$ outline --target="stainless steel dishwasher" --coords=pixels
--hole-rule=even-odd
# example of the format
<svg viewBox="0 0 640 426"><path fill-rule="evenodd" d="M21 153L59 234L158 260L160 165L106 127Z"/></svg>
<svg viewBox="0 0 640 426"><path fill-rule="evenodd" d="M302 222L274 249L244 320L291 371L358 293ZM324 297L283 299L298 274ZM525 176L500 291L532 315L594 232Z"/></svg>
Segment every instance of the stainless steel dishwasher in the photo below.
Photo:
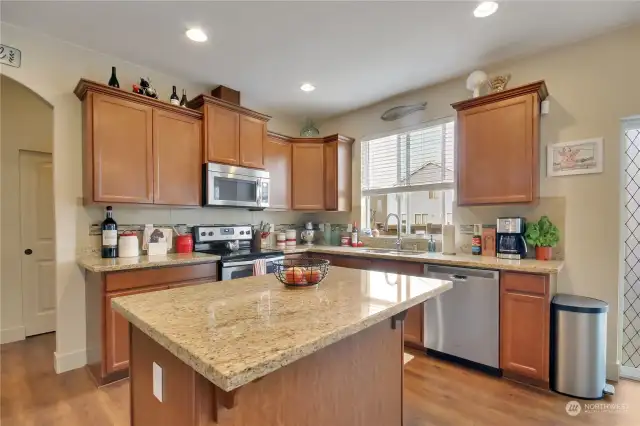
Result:
<svg viewBox="0 0 640 426"><path fill-rule="evenodd" d="M499 275L497 271L430 265L425 265L424 272L427 277L453 281L453 288L425 302L424 329L427 352L433 355L463 363L499 375Z"/></svg>

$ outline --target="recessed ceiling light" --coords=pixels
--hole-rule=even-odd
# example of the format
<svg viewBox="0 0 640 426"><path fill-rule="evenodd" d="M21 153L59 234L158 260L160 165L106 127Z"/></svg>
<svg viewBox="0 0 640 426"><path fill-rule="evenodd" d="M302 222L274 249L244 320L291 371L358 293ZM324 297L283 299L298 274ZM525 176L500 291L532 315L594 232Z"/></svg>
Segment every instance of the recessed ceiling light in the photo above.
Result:
<svg viewBox="0 0 640 426"><path fill-rule="evenodd" d="M300 86L301 91L310 92L315 90L316 89L315 86L309 83L305 83Z"/></svg>
<svg viewBox="0 0 640 426"><path fill-rule="evenodd" d="M480 18L487 17L495 13L499 6L497 2L493 1L482 1L476 8L473 12L475 17Z"/></svg>
<svg viewBox="0 0 640 426"><path fill-rule="evenodd" d="M200 29L196 28L193 28L186 31L186 33L187 37L193 41L198 42L203 42L207 40L208 38L206 34Z"/></svg>

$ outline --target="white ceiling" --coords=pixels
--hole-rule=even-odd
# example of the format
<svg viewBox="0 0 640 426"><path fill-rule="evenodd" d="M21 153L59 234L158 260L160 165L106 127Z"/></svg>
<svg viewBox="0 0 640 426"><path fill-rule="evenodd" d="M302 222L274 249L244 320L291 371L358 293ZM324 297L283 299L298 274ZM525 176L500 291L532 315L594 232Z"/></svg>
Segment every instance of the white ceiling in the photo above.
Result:
<svg viewBox="0 0 640 426"><path fill-rule="evenodd" d="M578 40L614 27L640 21L640 1L502 1L496 15L482 19L472 17L475 2L442 1L438 2L305 2L241 2L205 2L89 1L1 2L1 20L38 31L166 73L211 86L224 84L238 90L264 108L297 116L307 115L318 119L367 105L396 94L453 77L497 61ZM200 45L190 41L183 34L190 26L200 26L209 34L209 41ZM317 85L316 92L304 93L298 88L304 81Z"/></svg>

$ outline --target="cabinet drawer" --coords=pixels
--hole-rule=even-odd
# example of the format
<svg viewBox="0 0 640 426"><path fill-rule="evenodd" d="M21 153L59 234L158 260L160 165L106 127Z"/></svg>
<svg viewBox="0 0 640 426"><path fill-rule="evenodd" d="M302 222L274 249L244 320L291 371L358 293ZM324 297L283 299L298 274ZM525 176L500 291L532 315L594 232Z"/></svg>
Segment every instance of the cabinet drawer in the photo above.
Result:
<svg viewBox="0 0 640 426"><path fill-rule="evenodd" d="M129 289L165 284L182 282L210 277L212 281L217 279L217 262L185 266L169 267L132 271L110 273L106 274L106 292Z"/></svg>
<svg viewBox="0 0 640 426"><path fill-rule="evenodd" d="M507 291L524 293L540 295L544 295L548 294L548 276L522 273L506 272L502 272L501 282L504 290Z"/></svg>

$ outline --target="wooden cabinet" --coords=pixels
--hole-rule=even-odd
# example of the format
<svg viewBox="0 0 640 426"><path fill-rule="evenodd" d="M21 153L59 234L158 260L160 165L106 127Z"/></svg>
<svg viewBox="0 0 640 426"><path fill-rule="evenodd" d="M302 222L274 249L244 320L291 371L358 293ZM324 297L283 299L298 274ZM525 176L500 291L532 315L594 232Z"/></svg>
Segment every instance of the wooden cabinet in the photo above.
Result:
<svg viewBox="0 0 640 426"><path fill-rule="evenodd" d="M352 180L351 165L352 157L351 152L353 140L338 135L334 135L325 139L324 150L324 172L325 210L334 211L350 211L352 202L351 191Z"/></svg>
<svg viewBox="0 0 640 426"><path fill-rule="evenodd" d="M154 99L82 79L75 88L75 93L83 102L83 191L85 204L97 203L113 203L158 204L194 206L201 204L201 166L202 162L201 129L202 113L173 105Z"/></svg>
<svg viewBox="0 0 640 426"><path fill-rule="evenodd" d="M323 210L325 206L324 201L324 148L322 143L294 143L292 147L292 210Z"/></svg>
<svg viewBox="0 0 640 426"><path fill-rule="evenodd" d="M90 178L86 183L91 185L92 201L99 202L134 203L153 203L152 122L152 107L111 96L93 93L85 105L85 138L90 138L90 144L85 151L85 172L92 171Z"/></svg>
<svg viewBox="0 0 640 426"><path fill-rule="evenodd" d="M472 205L518 203L530 203L538 199L539 175L539 114L540 102L546 98L548 94L544 80L535 83L457 103L452 105L458 111L457 118L457 196L459 205Z"/></svg>
<svg viewBox="0 0 640 426"><path fill-rule="evenodd" d="M197 206L201 205L202 190L201 155L201 121L194 118L160 110L153 110L153 148L154 170L154 204Z"/></svg>
<svg viewBox="0 0 640 426"><path fill-rule="evenodd" d="M420 348L424 348L425 345L423 340L424 320L424 304L421 303L412 307L407 310L407 315L404 322L404 342L409 346Z"/></svg>
<svg viewBox="0 0 640 426"><path fill-rule="evenodd" d="M263 150L263 146L266 140L267 126L266 122L262 120L253 117L241 115L240 118L240 165L247 167L258 168L264 168Z"/></svg>
<svg viewBox="0 0 640 426"><path fill-rule="evenodd" d="M282 138L274 136L269 136L266 140L264 146L264 164L265 168L270 174L270 209L285 210L291 209L291 191L292 157L292 147L290 142Z"/></svg>
<svg viewBox="0 0 640 426"><path fill-rule="evenodd" d="M112 299L118 297L201 284L217 280L217 263L213 262L194 265L144 269L105 273L97 273L87 272L85 277L87 362L88 368L98 385L103 385L127 377L129 361L129 322L110 307Z"/></svg>
<svg viewBox="0 0 640 426"><path fill-rule="evenodd" d="M505 376L513 378L517 380L548 387L549 377L549 334L550 312L550 285L548 276L508 272L502 272L500 280L500 366Z"/></svg>
<svg viewBox="0 0 640 426"><path fill-rule="evenodd" d="M112 309L111 302L113 298L167 289L167 286L157 286L157 287L120 291L108 293L105 298L105 305L104 310L106 314L105 346L106 352L106 373L109 374L128 368L129 362L129 322L123 317Z"/></svg>
<svg viewBox="0 0 640 426"><path fill-rule="evenodd" d="M206 148L206 161L211 162L222 163L234 165L238 165L240 158L240 148L239 129L240 117L238 112L226 109L216 105L206 104L204 111L204 121Z"/></svg>
<svg viewBox="0 0 640 426"><path fill-rule="evenodd" d="M199 95L189 102L188 107L202 111L204 126L204 154L205 162L211 162L255 168L264 168L264 147L267 131L267 123L270 117L229 102L206 95Z"/></svg>

